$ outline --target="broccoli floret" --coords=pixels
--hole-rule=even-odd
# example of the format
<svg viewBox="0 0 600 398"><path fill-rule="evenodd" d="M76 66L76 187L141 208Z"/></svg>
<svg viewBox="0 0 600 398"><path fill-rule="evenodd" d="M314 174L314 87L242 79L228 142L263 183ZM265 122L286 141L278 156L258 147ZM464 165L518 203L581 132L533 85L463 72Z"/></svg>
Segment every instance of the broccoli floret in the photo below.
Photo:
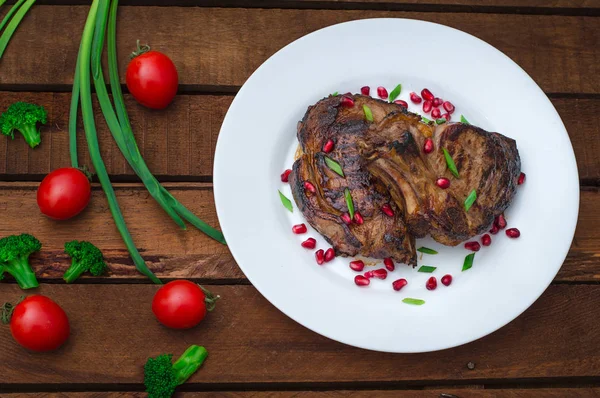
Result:
<svg viewBox="0 0 600 398"><path fill-rule="evenodd" d="M172 360L172 354L166 354L160 355L155 358L149 358L144 367L144 383L148 394L148 398L168 398L172 396L176 387L184 383L191 375L197 371L207 357L208 351L203 347L192 344L173 365Z"/></svg>
<svg viewBox="0 0 600 398"><path fill-rule="evenodd" d="M62 277L68 283L75 281L81 274L88 271L95 276L99 276L106 272L107 268L101 251L91 243L86 241L73 241L65 243L65 253L69 255L72 259L72 264Z"/></svg>
<svg viewBox="0 0 600 398"><path fill-rule="evenodd" d="M24 102L16 102L9 107L0 117L0 132L5 135L9 136L14 139L14 130L19 130L32 149L41 143L40 131L37 127L37 123L46 124L47 120L47 111L41 106Z"/></svg>
<svg viewBox="0 0 600 398"><path fill-rule="evenodd" d="M35 288L39 285L34 273L29 263L29 256L33 253L41 249L41 243L34 236L27 234L13 235L0 239L0 274L7 272L13 276L17 282L20 288L25 289Z"/></svg>

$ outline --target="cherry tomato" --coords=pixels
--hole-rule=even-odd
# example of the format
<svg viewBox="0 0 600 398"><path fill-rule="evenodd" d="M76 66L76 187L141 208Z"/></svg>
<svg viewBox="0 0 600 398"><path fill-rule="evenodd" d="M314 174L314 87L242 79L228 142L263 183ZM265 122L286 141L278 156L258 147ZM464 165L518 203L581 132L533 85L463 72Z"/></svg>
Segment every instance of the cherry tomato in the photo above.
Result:
<svg viewBox="0 0 600 398"><path fill-rule="evenodd" d="M78 169L74 168L60 168L47 175L42 181L37 192L37 201L41 212L51 218L59 220L65 220L73 217L81 212L88 205L91 195L91 185L86 175Z"/></svg>
<svg viewBox="0 0 600 398"><path fill-rule="evenodd" d="M154 296L152 304L152 310L159 322L168 327L176 329L187 329L195 326L205 318L207 311L211 311L214 307L215 302L219 297L213 295L196 284L185 280L176 280L168 283L160 288Z"/></svg>
<svg viewBox="0 0 600 398"><path fill-rule="evenodd" d="M50 298L40 295L33 295L26 298L21 302L15 306L10 322L10 328L13 338L22 346L30 350L40 352L55 350L61 346L67 339L70 333L70 328L68 319L63 309Z"/></svg>
<svg viewBox="0 0 600 398"><path fill-rule="evenodd" d="M126 75L126 83L130 92L139 103L151 109L163 109L169 105L175 97L178 86L178 76L177 69L169 57L157 51L148 51L132 59L127 68Z"/></svg>

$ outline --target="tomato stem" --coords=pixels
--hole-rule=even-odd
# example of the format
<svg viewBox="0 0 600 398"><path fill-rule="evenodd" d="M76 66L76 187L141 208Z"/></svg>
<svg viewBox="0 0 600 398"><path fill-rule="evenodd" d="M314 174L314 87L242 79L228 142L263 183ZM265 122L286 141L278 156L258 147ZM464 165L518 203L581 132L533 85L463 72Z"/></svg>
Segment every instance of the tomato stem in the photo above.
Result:
<svg viewBox="0 0 600 398"><path fill-rule="evenodd" d="M201 289L205 295L205 301L207 309L210 312L214 310L216 306L216 302L221 298L219 295L215 295L201 285L198 285Z"/></svg>
<svg viewBox="0 0 600 398"><path fill-rule="evenodd" d="M147 44L140 46L140 41L139 38L136 42L137 49L133 52L130 55L130 59L134 59L134 58L139 56L150 51L151 49L149 45Z"/></svg>

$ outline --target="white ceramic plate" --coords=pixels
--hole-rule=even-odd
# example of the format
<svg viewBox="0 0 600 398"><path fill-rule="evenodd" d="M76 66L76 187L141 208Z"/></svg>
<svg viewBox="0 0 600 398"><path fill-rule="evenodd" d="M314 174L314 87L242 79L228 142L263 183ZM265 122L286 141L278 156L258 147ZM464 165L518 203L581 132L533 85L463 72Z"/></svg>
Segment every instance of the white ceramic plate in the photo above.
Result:
<svg viewBox="0 0 600 398"><path fill-rule="evenodd" d="M498 50L471 35L442 25L407 19L373 19L343 23L314 32L288 45L270 58L249 78L233 101L222 126L217 145L214 170L214 191L219 220L233 256L253 285L274 305L294 320L320 334L347 344L373 350L408 353L439 350L467 343L491 333L514 319L531 305L549 285L566 257L575 230L579 201L579 181L573 150L563 123L551 103L532 79L517 65ZM460 273L467 250L462 247L444 247L428 239L418 241L417 246L427 246L439 250L438 256L425 255L418 263L439 267L433 275L439 278L448 272L454 276L453 285L430 291L424 289L428 276L401 264L383 281L374 279L368 288L359 288L352 282L356 273L348 268L349 259L339 258L320 267L315 263L313 251L302 248L299 243L309 236L318 237L318 248L328 248L325 242L312 228L307 235L292 235L291 226L304 221L296 206L293 215L281 205L277 189L292 198L289 186L280 182L280 173L293 165L293 155L297 146L296 126L310 105L333 92L359 92L361 86L382 86L391 91L399 82L404 86L400 98L408 101L408 93L427 87L437 96L451 100L456 106L454 121L464 114L471 123L513 138L517 141L527 181L519 188L515 201L506 213L510 225L521 229L520 239L508 239L503 232L493 237L493 244L478 251L472 270ZM425 51L439 38L453 45L444 54ZM391 283L402 276L410 282L401 292L392 291ZM426 300L423 306L406 305L402 301L406 296ZM410 110L419 111L412 103Z"/></svg>

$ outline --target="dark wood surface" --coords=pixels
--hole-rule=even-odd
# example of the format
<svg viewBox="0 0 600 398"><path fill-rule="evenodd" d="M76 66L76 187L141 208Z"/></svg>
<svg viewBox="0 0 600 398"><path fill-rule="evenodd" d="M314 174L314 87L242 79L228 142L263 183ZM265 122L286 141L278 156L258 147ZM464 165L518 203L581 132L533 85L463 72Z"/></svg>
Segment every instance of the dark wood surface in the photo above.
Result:
<svg viewBox="0 0 600 398"><path fill-rule="evenodd" d="M72 324L72 336L58 352L40 355L26 352L14 343L7 327L0 327L0 397L143 397L142 370L146 357L165 352L181 353L190 343L204 344L209 351L209 359L182 389L181 397L442 397L448 393L460 398L523 397L600 397L600 132L596 120L600 110L600 2L593 0L280 0L175 0L167 4L158 0L124 0L119 15L118 45L123 73L126 57L138 38L169 54L177 64L182 85L176 101L164 112L148 111L126 94L126 102L139 146L151 169L181 201L208 223L218 226L212 190L212 173L214 150L222 120L239 87L258 66L279 49L303 35L338 22L371 17L416 18L445 24L469 32L500 49L525 69L547 93L565 123L576 154L581 186L581 203L578 226L569 255L552 285L530 309L501 330L467 345L439 352L414 355L381 354L345 346L313 333L282 314L251 286L227 249L192 228L181 232L152 200L119 153L98 110L96 116L103 155L134 240L151 269L164 280L187 278L204 283L224 298L201 326L183 333L158 326L150 310L150 301L157 288L136 272L112 221L102 189L94 183L91 205L75 220L57 224L39 215L35 195L38 182L50 171L69 164L67 122L74 63L88 0L39 0L25 19L0 63L0 112L17 100L36 102L49 109L49 124L43 128L43 142L37 150L28 149L20 137L12 141L0 136L0 236L25 231L35 234L45 246L31 261L42 284L37 292L50 296L66 309ZM86 277L67 287L60 278L69 263L62 247L66 239L90 239L104 251L111 271L107 277ZM17 299L23 293L9 279L0 283L0 302ZM79 143L82 163L90 163L83 140ZM432 53L431 61L443 60L443 54Z"/></svg>

